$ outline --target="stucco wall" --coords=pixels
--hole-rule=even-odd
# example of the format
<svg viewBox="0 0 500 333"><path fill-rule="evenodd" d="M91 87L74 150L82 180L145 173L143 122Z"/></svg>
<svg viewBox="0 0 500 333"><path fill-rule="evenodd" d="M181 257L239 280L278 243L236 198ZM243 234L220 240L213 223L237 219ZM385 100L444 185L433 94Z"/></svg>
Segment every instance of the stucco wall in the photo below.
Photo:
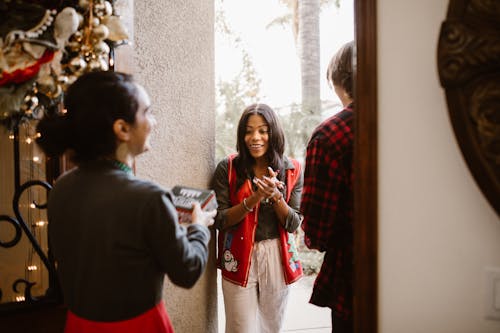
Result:
<svg viewBox="0 0 500 333"><path fill-rule="evenodd" d="M448 0L405 1L395 0L378 0L379 65L379 215L380 333L415 332L465 333L474 332L492 333L500 331L500 322L484 319L484 269L489 266L500 267L500 222L475 183L462 157L449 121L444 94L440 86L436 69L436 49L440 24L445 17ZM211 0L203 1L166 2L154 1L135 1L135 72L151 94L159 125L153 136L154 149L137 161L137 174L169 186L180 183L196 186L205 186L214 164L213 12ZM180 332L214 332L216 313L215 269L211 264L204 277L193 290L185 291L167 284L165 299L175 327Z"/></svg>
<svg viewBox="0 0 500 333"><path fill-rule="evenodd" d="M166 1L153 0L151 1L135 1L134 40L134 72L151 96L153 104L153 109L158 125L152 136L153 150L140 157L137 161L137 174L142 177L154 180L166 187L171 187L177 184L206 188L214 166L215 111L214 100L213 1L209 0ZM216 278L214 252L214 244L212 241L210 262L204 275L191 291L173 286L171 282L167 281L164 297L170 317L177 332L201 333L215 332L217 323L216 296Z"/></svg>
<svg viewBox="0 0 500 333"><path fill-rule="evenodd" d="M467 167L457 144L447 112L444 91L440 88L436 66L436 51L440 25L446 16L448 0L403 1L399 0L378 0L379 92L379 184L380 204L379 208L380 280L380 332L387 333L437 332L441 333L500 332L500 321L486 320L484 314L484 269L488 266L500 267L500 221L480 191Z"/></svg>

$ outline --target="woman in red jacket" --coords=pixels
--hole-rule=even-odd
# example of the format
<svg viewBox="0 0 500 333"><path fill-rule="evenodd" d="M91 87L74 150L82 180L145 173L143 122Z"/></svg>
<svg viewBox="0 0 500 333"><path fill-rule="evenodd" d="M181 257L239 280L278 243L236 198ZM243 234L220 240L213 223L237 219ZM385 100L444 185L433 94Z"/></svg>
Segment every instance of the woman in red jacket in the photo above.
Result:
<svg viewBox="0 0 500 333"><path fill-rule="evenodd" d="M287 302L290 284L298 280L302 275L302 267L299 261L292 233L299 227L302 219L299 209L303 181L300 163L284 156L285 139L283 131L275 113L267 104L255 104L247 107L240 118L237 133L237 154L231 155L219 162L215 172L212 185L217 195L218 207L216 226L219 230L219 265L223 278L222 285L225 305L226 321L226 332L268 332L272 333L279 332L282 325Z"/></svg>

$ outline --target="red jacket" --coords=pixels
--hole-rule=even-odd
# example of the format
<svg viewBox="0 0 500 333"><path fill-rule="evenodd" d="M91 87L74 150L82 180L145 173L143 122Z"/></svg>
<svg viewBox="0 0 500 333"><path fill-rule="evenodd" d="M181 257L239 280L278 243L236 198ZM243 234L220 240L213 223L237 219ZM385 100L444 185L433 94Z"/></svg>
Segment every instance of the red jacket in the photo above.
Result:
<svg viewBox="0 0 500 333"><path fill-rule="evenodd" d="M227 280L244 287L247 285L255 233L258 221L257 219L260 204L259 202L253 211L248 213L244 219L235 227L220 231L218 238L218 266L222 272L222 276ZM293 235L289 234L282 226L279 227L280 235L281 255L283 267L285 282L290 284L298 280L303 274L302 266L298 258L298 255ZM244 199L252 194L252 185L248 178L237 192L235 188L236 184L236 170L231 166L234 155L229 157L228 173L230 192L230 199L233 206L241 203ZM288 202L291 192L296 182L300 175L301 167L299 162L292 159L295 169L287 170L286 177L287 187L287 191L285 200Z"/></svg>

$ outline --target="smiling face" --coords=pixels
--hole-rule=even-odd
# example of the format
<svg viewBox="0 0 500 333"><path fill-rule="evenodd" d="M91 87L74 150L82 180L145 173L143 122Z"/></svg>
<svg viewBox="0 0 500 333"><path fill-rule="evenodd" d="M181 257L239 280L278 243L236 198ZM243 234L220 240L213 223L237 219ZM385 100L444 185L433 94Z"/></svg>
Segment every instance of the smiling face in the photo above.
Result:
<svg viewBox="0 0 500 333"><path fill-rule="evenodd" d="M251 156L256 160L265 159L266 153L269 147L269 127L263 116L256 114L254 114L249 116L246 126L245 136L244 139L246 146Z"/></svg>
<svg viewBox="0 0 500 333"><path fill-rule="evenodd" d="M151 103L148 95L143 87L137 84L137 92L138 110L135 116L135 122L131 125L130 134L129 149L134 156L138 155L150 149L151 147L150 140L150 136L152 129L156 124L156 120L152 114L150 107Z"/></svg>

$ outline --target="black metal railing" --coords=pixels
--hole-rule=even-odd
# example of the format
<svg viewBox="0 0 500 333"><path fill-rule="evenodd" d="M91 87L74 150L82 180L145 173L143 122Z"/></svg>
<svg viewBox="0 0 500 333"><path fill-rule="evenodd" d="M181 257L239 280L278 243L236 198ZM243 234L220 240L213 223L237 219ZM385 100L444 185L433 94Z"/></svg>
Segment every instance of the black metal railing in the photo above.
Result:
<svg viewBox="0 0 500 333"><path fill-rule="evenodd" d="M43 295L39 296L34 296L32 290L38 283L25 277L20 277L15 280L10 287L16 293L24 295L15 301L7 302L3 302L2 297L5 293L0 285L0 314L24 308L36 307L40 305L50 303L57 304L61 302L61 294L59 288L55 267L55 263L50 253L50 248L47 247L47 253L43 250L30 226L33 225L33 221L29 221L24 218L21 208L22 204L21 199L24 193L32 191L34 187L40 187L46 190L46 198L48 198L48 194L52 187L47 181L30 179L21 184L21 165L20 136L19 125L15 125L12 129L11 135L13 152L13 168L14 194L12 200L12 208L15 216L7 214L0 214L0 228L10 228L14 231L9 239L0 240L0 247L7 251L20 245L24 235L29 242L28 244L40 259L44 267L48 273L48 286ZM43 210L47 208L47 203L32 201L29 206L34 209Z"/></svg>

